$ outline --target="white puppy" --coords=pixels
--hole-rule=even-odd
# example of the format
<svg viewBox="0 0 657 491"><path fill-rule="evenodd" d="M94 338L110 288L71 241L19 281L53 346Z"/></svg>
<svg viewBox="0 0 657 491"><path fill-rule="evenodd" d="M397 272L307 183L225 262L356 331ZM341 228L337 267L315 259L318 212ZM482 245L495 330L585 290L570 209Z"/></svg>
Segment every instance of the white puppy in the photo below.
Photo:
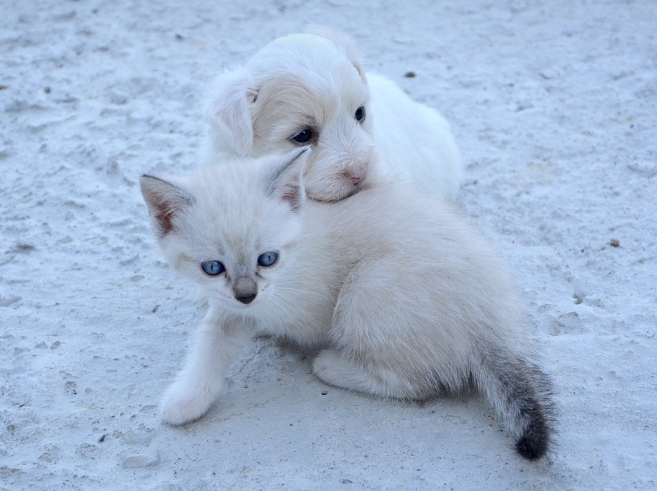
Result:
<svg viewBox="0 0 657 491"><path fill-rule="evenodd" d="M306 191L311 198L324 201L339 201L384 176L415 182L427 192L450 200L456 197L462 173L459 152L447 121L435 111L413 101L389 79L362 71L359 53L349 39L328 30L317 30L318 34L295 34L279 38L263 48L242 68L222 74L213 83L206 109L206 116L212 128L202 149L201 162L206 165L225 161L229 156L259 157L269 153L284 153L296 146L311 145L313 149L305 176Z"/></svg>

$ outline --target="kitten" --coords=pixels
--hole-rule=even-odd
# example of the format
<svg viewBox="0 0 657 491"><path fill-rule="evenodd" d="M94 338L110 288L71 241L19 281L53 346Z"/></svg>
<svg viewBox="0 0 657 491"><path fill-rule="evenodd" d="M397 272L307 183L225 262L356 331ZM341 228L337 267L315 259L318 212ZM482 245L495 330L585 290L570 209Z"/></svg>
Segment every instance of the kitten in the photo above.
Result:
<svg viewBox="0 0 657 491"><path fill-rule="evenodd" d="M221 391L227 366L256 332L286 337L304 345L324 348L314 360L313 372L327 384L380 396L420 400L473 387L482 391L517 439L517 452L531 460L546 453L551 439L552 406L549 381L534 360L535 356L521 327L520 302L507 271L475 230L445 202L418 193L413 186L398 182L372 187L339 202L325 203L305 199L303 173L310 151L298 149L289 155L201 168L189 177L166 180L148 176L141 177L141 187L159 243L170 264L201 286L209 300L209 309L198 331L183 370L165 394L161 407L163 421L177 426L201 417Z"/></svg>
<svg viewBox="0 0 657 491"><path fill-rule="evenodd" d="M227 157L258 157L273 153L285 153L303 145L313 147L304 179L308 195L316 200L333 201L343 199L384 175L414 182L425 191L452 200L457 194L462 172L458 149L447 121L434 110L413 101L393 82L381 76L364 72L358 51L349 39L327 29L315 27L316 34L294 34L274 40L249 60L244 67L221 75L214 81L206 107L206 118L212 127L201 150L201 162L207 165L224 162Z"/></svg>

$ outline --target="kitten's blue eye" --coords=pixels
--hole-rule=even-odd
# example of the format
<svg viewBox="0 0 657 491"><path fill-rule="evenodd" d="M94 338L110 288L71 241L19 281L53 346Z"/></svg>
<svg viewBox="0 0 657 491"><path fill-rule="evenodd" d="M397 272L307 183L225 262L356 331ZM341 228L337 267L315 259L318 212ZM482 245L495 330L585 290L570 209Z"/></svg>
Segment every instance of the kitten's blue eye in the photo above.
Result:
<svg viewBox="0 0 657 491"><path fill-rule="evenodd" d="M278 258L278 253L273 251L261 254L258 258L258 264L261 266L267 267L271 266L275 264Z"/></svg>
<svg viewBox="0 0 657 491"><path fill-rule="evenodd" d="M201 267L204 272L208 275L213 276L221 274L225 270L224 266L221 262L217 261L207 261L202 263L201 262Z"/></svg>
<svg viewBox="0 0 657 491"><path fill-rule="evenodd" d="M298 143L307 143L311 139L313 135L311 130L307 128L292 137L293 140Z"/></svg>
<svg viewBox="0 0 657 491"><path fill-rule="evenodd" d="M364 106L360 106L356 111L354 116L357 121L361 122L364 120L366 113L365 108Z"/></svg>

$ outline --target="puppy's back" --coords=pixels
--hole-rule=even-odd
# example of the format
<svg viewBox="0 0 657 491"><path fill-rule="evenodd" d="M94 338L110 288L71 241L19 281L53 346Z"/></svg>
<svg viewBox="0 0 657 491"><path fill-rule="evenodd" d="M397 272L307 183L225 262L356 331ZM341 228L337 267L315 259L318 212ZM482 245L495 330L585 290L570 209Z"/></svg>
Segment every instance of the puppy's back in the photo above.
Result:
<svg viewBox="0 0 657 491"><path fill-rule="evenodd" d="M371 102L375 141L383 161L383 170L386 174L417 183L426 192L452 200L456 197L462 176L462 168L459 150L449 124L446 119L435 110L411 100L394 82L380 75L368 73L367 76L372 97Z"/></svg>

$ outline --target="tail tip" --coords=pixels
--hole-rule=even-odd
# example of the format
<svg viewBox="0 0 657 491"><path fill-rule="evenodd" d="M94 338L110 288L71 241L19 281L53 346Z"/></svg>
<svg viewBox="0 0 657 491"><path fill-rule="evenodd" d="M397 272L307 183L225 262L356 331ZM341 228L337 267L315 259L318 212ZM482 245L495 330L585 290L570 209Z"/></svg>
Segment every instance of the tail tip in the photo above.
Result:
<svg viewBox="0 0 657 491"><path fill-rule="evenodd" d="M525 435L518 440L516 444L516 450L521 456L529 460L537 460L544 456L548 449L548 441L544 438L532 438Z"/></svg>

